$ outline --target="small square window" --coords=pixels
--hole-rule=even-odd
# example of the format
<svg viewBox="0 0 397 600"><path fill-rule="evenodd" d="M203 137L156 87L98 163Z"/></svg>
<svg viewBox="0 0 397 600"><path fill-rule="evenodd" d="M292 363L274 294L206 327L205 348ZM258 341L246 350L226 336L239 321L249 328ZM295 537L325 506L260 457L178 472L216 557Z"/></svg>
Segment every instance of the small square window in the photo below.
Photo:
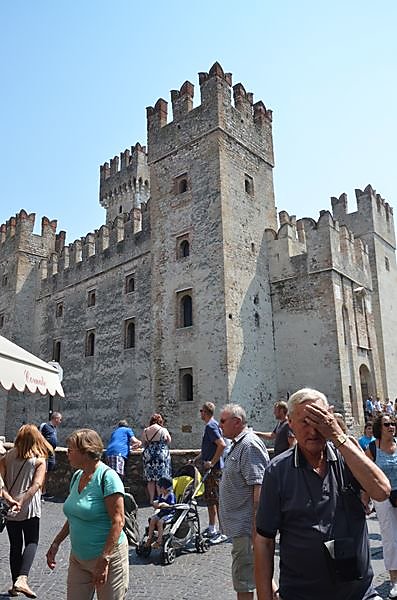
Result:
<svg viewBox="0 0 397 600"><path fill-rule="evenodd" d="M63 311L64 307L63 306L63 302L58 302L57 301L55 310L56 316L56 318L60 318L63 317Z"/></svg>
<svg viewBox="0 0 397 600"><path fill-rule="evenodd" d="M189 181L187 176L187 172L174 179L174 193L177 194L182 194L188 191L189 187Z"/></svg>
<svg viewBox="0 0 397 600"><path fill-rule="evenodd" d="M131 293L135 291L135 274L129 274L131 275L127 275L125 279L125 293Z"/></svg>
<svg viewBox="0 0 397 600"><path fill-rule="evenodd" d="M96 303L96 290L90 290L89 292L88 290L87 301L87 306L90 307L94 306Z"/></svg>

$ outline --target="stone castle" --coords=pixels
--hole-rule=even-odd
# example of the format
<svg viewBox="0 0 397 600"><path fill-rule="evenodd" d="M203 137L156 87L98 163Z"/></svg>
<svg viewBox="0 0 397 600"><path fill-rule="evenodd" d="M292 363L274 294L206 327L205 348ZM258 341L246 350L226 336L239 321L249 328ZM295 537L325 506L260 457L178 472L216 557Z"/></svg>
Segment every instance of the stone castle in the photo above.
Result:
<svg viewBox="0 0 397 600"><path fill-rule="evenodd" d="M164 413L176 447L192 447L200 443L202 428L198 410L204 401L213 400L218 407L230 401L244 404L253 427L268 428L273 423L272 402L303 386L318 387L356 425L363 420L362 400L369 394L393 398L397 397L396 348L397 317L395 310L397 287L393 209L370 186L356 191L357 211L348 213L346 194L331 199L332 211L322 210L318 221L309 218L297 219L283 211L277 218L272 175L273 166L272 113L239 83L232 87L232 77L216 62L208 73L199 73L201 104L193 106L194 86L188 81L171 93L172 121L168 117L168 104L163 98L147 109L147 147L137 144L100 166L100 202L106 211L106 225L66 246L64 231L57 232L57 222L42 218L41 236L33 233L35 215L21 211L0 227L0 333L44 359L57 361L63 366L65 399L54 398L54 408L64 413L63 437L77 427L93 426L107 439L118 418L128 418L138 435L153 411ZM20 422L45 420L49 399L0 391L0 432L12 439Z"/></svg>

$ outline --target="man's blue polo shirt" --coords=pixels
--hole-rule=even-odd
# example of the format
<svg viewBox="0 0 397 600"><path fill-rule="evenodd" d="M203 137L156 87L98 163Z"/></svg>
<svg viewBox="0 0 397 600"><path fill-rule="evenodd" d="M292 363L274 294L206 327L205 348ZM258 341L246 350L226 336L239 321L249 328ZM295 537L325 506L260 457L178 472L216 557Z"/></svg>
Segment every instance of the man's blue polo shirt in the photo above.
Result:
<svg viewBox="0 0 397 600"><path fill-rule="evenodd" d="M206 425L202 441L201 452L201 457L203 461L210 461L213 457L216 451L217 447L216 440L223 438L218 422L213 418L211 418ZM223 469L224 464L222 456L220 459L214 466L215 469Z"/></svg>
<svg viewBox="0 0 397 600"><path fill-rule="evenodd" d="M352 475L339 452L335 450L331 444L326 445L328 471L323 480L311 467L297 446L274 458L265 471L256 522L258 533L267 538L274 538L280 531L280 596L285 600L362 600L371 584L373 572L371 567L365 513L359 498L359 485ZM364 576L361 580L349 582L337 583L331 578L323 545L323 541L345 537L353 537ZM338 461L343 477L344 485L350 484L352 491L345 503L338 499L341 477L338 471Z"/></svg>

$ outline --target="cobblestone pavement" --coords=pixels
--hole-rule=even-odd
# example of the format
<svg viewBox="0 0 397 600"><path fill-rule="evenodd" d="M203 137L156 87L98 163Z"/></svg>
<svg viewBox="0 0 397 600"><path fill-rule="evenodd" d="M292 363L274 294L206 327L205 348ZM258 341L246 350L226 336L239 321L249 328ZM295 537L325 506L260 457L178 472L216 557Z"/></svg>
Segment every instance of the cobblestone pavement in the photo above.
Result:
<svg viewBox="0 0 397 600"><path fill-rule="evenodd" d="M161 564L158 551L154 551L148 559L138 558L134 550L130 549L130 583L127 600L191 600L206 598L217 600L235 600L236 596L232 588L230 570L231 570L230 543L224 543L211 547L206 554L197 554L193 549L178 555L174 563L165 567ZM39 547L29 580L31 586L36 592L39 600L66 600L66 577L69 549L68 541L64 542L59 551L56 569L52 573L46 565L45 554L50 543L63 522L62 503L46 502L43 506L41 525L41 537ZM377 520L373 515L368 521L375 578L374 582L382 598L387 598L389 586L384 568L381 542ZM7 591L10 581L8 562L8 539L5 530L0 536L0 600L8 597ZM149 508L139 509L139 520L142 532L150 512ZM205 526L207 524L206 509L202 508L200 512Z"/></svg>

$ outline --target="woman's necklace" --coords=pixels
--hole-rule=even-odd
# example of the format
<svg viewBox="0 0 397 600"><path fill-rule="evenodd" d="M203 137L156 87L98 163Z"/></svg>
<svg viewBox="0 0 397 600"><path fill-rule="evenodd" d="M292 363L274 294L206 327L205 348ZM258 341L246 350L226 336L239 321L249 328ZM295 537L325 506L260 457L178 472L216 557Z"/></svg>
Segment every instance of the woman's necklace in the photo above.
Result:
<svg viewBox="0 0 397 600"><path fill-rule="evenodd" d="M80 478L79 485L79 491L81 492L88 484L91 480L95 471L94 469L94 471L90 473L86 473L84 470Z"/></svg>

